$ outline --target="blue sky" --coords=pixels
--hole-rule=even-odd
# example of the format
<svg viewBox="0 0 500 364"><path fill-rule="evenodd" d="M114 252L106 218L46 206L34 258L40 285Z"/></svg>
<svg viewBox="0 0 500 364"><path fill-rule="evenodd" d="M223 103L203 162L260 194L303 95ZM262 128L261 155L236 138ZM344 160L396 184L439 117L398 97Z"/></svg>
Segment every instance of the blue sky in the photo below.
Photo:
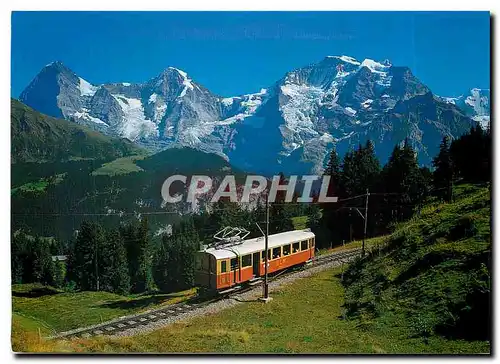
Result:
<svg viewBox="0 0 500 364"><path fill-rule="evenodd" d="M445 12L423 13L391 12L208 12L13 12L12 17L12 41L11 96L17 97L44 65L59 59L80 76L95 84L110 82L143 82L153 77L169 66L178 67L216 94L227 96L255 92L272 84L288 71L320 60L328 55L349 55L359 59L370 58L377 60L390 59L394 65L405 65L438 95L457 96L471 87L489 88L490 68L490 20L488 12Z"/></svg>

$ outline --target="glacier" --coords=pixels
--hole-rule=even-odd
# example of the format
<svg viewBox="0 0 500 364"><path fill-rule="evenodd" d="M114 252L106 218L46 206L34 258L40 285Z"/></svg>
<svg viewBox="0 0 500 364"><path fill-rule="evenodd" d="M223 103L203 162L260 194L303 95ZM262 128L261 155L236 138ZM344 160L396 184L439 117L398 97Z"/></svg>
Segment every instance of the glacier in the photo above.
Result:
<svg viewBox="0 0 500 364"><path fill-rule="evenodd" d="M21 101L42 112L86 125L107 134L127 138L153 151L175 146L189 146L220 155L241 167L255 172L272 173L278 171L302 173L321 171L331 150L335 147L340 155L368 139L374 140L377 154L385 160L395 144L408 136L417 151L422 164L429 164L443 135L457 137L477 121L486 128L489 123L489 90L473 89L459 97L442 97L432 94L431 90L413 75L408 67L393 65L388 59L381 62L368 58L361 60L345 55L326 57L320 61L288 72L280 79L255 93L230 96L216 95L190 77L187 72L175 67L169 67L142 84L125 82L94 85L80 77L60 62L54 62L44 67L19 97Z"/></svg>

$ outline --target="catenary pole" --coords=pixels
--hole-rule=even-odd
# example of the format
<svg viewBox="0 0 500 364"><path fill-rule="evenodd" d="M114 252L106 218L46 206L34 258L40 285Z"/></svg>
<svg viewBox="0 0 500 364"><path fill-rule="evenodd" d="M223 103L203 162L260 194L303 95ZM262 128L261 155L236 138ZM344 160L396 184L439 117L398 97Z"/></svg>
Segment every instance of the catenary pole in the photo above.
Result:
<svg viewBox="0 0 500 364"><path fill-rule="evenodd" d="M95 265L96 283L96 291L99 291L99 279L98 262L98 242L96 238L95 247Z"/></svg>
<svg viewBox="0 0 500 364"><path fill-rule="evenodd" d="M365 208L364 229L364 232L362 244L362 256L366 255L365 254L365 243L367 232L367 224L368 212L368 208L369 192L368 187L366 191Z"/></svg>
<svg viewBox="0 0 500 364"><path fill-rule="evenodd" d="M268 300L269 298L268 283L268 247L269 225L269 190L266 196L266 221L265 242L265 267L264 288L264 300Z"/></svg>

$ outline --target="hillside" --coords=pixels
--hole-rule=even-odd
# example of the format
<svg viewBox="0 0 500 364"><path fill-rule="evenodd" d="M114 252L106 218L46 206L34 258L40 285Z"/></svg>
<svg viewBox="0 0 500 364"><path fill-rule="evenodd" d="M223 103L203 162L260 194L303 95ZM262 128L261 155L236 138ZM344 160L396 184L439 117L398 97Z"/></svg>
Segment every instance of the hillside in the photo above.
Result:
<svg viewBox="0 0 500 364"><path fill-rule="evenodd" d="M92 325L118 317L187 300L193 297L195 290L193 289L168 294L164 293L146 294L124 296L104 291L98 292L85 291L75 292L68 292L39 284L14 284L12 288L12 301L13 313L18 317L13 321L19 321L19 318L28 318L38 323L38 327L45 328L48 336L61 332L87 325ZM29 326L23 325L22 320L19 324L26 330L31 331Z"/></svg>
<svg viewBox="0 0 500 364"><path fill-rule="evenodd" d="M346 305L347 315L359 321L360 325L374 327L386 325L403 327L407 336L428 338L434 335L467 340L490 340L491 246L491 192L489 188L463 185L455 189L455 202L450 204L436 203L426 207L409 221L398 225L395 231L388 237L384 248L351 266L345 275Z"/></svg>
<svg viewBox="0 0 500 364"><path fill-rule="evenodd" d="M163 205L161 189L165 179L174 174L192 175L199 174L219 177L228 174L236 174L238 183L242 181L242 172L234 168L220 156L189 148L171 148L157 154L123 157L111 160L81 160L62 162L38 163L16 163L12 165L12 177L11 194L12 198L13 230L28 228L36 235L54 236L62 240L68 240L84 219L94 219L107 226L117 226L121 222L136 218L142 213L155 212L148 217L152 230L156 231L178 220L182 214L191 208L191 204L185 203ZM166 214L157 214L161 210Z"/></svg>
<svg viewBox="0 0 500 364"><path fill-rule="evenodd" d="M216 313L179 322L150 333L124 338L99 337L87 339L60 340L38 342L30 327L40 325L16 318L14 328L14 344L18 350L26 351L116 353L132 352L171 353L316 353L473 354L490 352L490 287L491 267L490 188L470 185L460 185L455 188L455 200L452 204L431 202L409 221L397 225L391 235L367 240L369 254L353 263L343 273L340 268L330 269L297 281L270 293L274 300L265 305L257 301L246 301L235 307Z"/></svg>
<svg viewBox="0 0 500 364"><path fill-rule="evenodd" d="M83 219L98 219L105 225L114 226L124 220L136 218L141 213L162 210L166 213L152 216L150 222L154 229L163 229L165 225L177 221L181 212L186 210L188 205L162 206L161 185L172 174L202 174L216 176L234 173L241 175L221 156L189 148L171 148L154 155L149 155L127 139L113 138L73 122L44 115L11 98L11 130L12 136L11 163L11 182L12 224L13 230L26 229L37 235L56 237L68 241Z"/></svg>
<svg viewBox="0 0 500 364"><path fill-rule="evenodd" d="M259 353L284 354L299 353L305 354L332 353L351 354L355 353L378 354L473 353L488 352L488 342L478 341L452 340L437 336L426 339L408 337L400 328L387 325L375 328L359 325L356 320L345 320L344 313L345 292L342 283L342 269L336 268L326 270L315 275L297 280L271 293L273 300L268 304L253 300L243 302L234 307L217 313L185 320L146 334L121 338L97 337L86 339L58 340L39 340L36 333L36 327L41 327L39 322L28 323L19 316L14 319L13 344L14 350L42 352L115 353ZM380 239L371 239L378 241L369 243L375 245Z"/></svg>
<svg viewBox="0 0 500 364"><path fill-rule="evenodd" d="M14 99L11 99L11 159L12 163L25 162L55 162L82 159L98 159L107 160L139 153L140 149L127 139L111 138L88 128L66 120L56 118L42 114Z"/></svg>

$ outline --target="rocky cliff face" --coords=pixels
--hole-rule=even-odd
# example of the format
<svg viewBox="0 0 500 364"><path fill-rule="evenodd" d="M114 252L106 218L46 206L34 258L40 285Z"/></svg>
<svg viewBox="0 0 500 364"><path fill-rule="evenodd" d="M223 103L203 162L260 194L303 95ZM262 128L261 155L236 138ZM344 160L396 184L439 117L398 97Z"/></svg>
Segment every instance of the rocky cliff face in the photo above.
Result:
<svg viewBox="0 0 500 364"><path fill-rule="evenodd" d="M490 126L490 89L485 89L474 88L458 97L441 97L440 99L445 102L453 104L457 106L464 111L466 115L470 117L475 121L479 122L481 126L485 129Z"/></svg>
<svg viewBox="0 0 500 364"><path fill-rule="evenodd" d="M377 154L384 163L395 144L408 137L416 149L421 163L428 164L436 153L442 136L456 137L468 130L477 118L478 110L489 118L489 102L481 92L454 99L434 96L429 88L418 80L407 67L395 67L388 61L379 62L368 59L360 61L348 56L330 56L317 63L290 72L271 86L256 93L231 97L219 97L194 81L184 71L170 67L143 84L124 83L92 85L58 62L46 66L20 96L21 101L42 112L84 124L109 134L127 138L153 150L159 150L178 145L189 146L202 150L216 153L231 160L232 164L250 171L272 174L282 171L286 173L301 173L320 172L331 149L336 147L340 154L370 138L374 141Z"/></svg>

